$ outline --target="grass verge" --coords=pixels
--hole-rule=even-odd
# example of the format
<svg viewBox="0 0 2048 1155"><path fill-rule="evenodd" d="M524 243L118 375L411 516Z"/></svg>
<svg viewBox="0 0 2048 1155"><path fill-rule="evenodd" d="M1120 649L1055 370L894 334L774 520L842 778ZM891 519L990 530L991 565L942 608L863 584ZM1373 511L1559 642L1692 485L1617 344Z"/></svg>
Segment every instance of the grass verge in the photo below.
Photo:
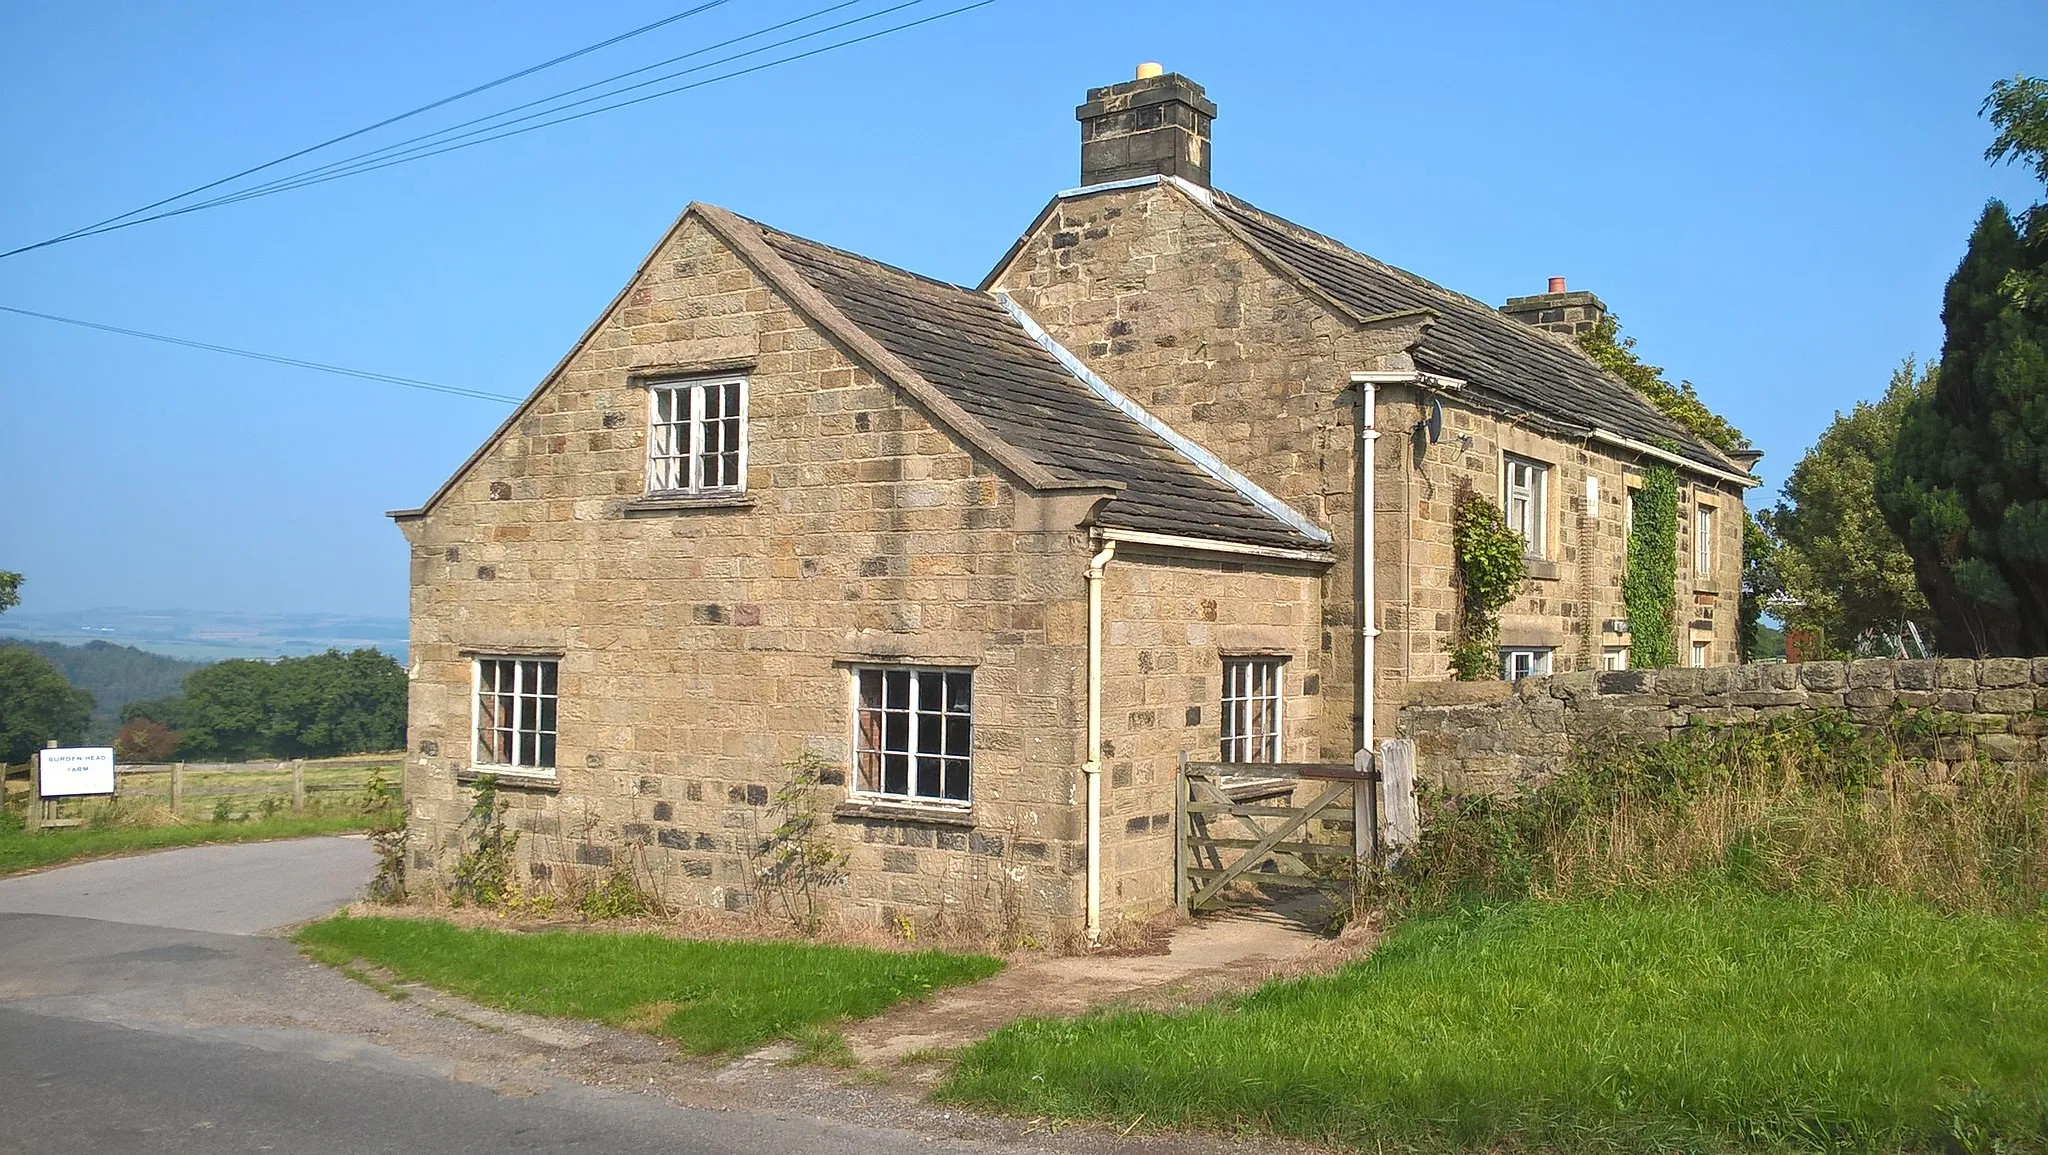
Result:
<svg viewBox="0 0 2048 1155"><path fill-rule="evenodd" d="M510 933L486 929L463 929L430 920L339 917L306 926L294 937L310 956L340 967L362 958L400 976L496 1007L540 1015L591 1019L665 1035L694 1053L744 1052L777 1037L792 1037L821 1058L834 1049L817 1029L845 1019L871 1016L901 1001L924 997L937 989L989 977L1003 966L995 957L935 952L895 953L815 944L688 941L655 935L582 932Z"/></svg>
<svg viewBox="0 0 2048 1155"><path fill-rule="evenodd" d="M201 822L160 826L124 826L59 828L28 835L18 814L0 817L0 876L85 859L142 851L205 844L251 842L368 830L372 819L359 813L328 816L279 817L238 822Z"/></svg>
<svg viewBox="0 0 2048 1155"><path fill-rule="evenodd" d="M1415 918L1400 924L1372 957L1332 976L1292 981L1195 1012L1115 1014L1016 1023L964 1052L942 1098L1020 1113L1258 1129L1371 1149L1619 1151L2040 1151L2048 1131L2048 920L1944 913L1901 898L1835 901L1722 886L1695 890L1518 903Z"/></svg>

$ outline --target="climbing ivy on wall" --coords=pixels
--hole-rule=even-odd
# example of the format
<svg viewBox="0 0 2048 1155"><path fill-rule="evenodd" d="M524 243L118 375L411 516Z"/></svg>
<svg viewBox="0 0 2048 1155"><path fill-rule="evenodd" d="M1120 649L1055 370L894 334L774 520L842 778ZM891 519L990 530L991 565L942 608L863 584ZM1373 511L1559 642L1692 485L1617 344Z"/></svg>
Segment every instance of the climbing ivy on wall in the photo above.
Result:
<svg viewBox="0 0 2048 1155"><path fill-rule="evenodd" d="M1677 474L1672 467L1659 464L1644 467L1641 486L1635 493L1623 594L1631 636L1629 659L1632 668L1670 667L1678 664L1673 625L1677 608Z"/></svg>
<svg viewBox="0 0 2048 1155"><path fill-rule="evenodd" d="M1453 670L1458 680L1472 681L1500 678L1501 668L1498 650L1499 612L1514 595L1526 576L1525 554L1527 546L1521 535L1508 527L1501 509L1477 496L1466 496L1459 506L1454 526L1454 541L1462 601L1459 631L1451 652Z"/></svg>

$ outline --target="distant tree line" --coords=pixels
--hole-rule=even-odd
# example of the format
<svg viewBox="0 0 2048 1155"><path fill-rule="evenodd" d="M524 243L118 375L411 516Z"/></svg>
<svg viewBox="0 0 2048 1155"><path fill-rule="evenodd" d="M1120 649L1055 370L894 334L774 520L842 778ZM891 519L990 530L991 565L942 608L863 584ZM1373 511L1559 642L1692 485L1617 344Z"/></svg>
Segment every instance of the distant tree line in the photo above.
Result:
<svg viewBox="0 0 2048 1155"><path fill-rule="evenodd" d="M153 723L177 735L177 755L189 759L238 759L319 757L403 748L405 736L407 683L404 668L387 654L368 647L345 653L333 649L313 656L265 661L238 659L215 663L188 675L178 696L130 702L119 712L125 734L139 722Z"/></svg>
<svg viewBox="0 0 2048 1155"><path fill-rule="evenodd" d="M318 757L402 749L405 737L407 680L404 668L390 656L370 648L269 661L233 660L199 667L120 646L95 643L82 647L52 645L0 645L0 764L20 764L51 741L68 746L88 739L96 695L75 683L88 680L119 706L120 731L111 738L121 760L283 758ZM22 575L0 570L0 612L17 603ZM129 701L139 689L164 690L166 678L187 669L176 693Z"/></svg>

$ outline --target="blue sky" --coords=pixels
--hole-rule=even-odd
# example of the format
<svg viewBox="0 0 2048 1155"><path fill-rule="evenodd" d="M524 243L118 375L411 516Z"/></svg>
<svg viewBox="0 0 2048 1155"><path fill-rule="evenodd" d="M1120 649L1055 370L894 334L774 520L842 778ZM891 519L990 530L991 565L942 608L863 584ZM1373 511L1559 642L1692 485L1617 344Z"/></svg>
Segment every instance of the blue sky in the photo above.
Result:
<svg viewBox="0 0 2048 1155"><path fill-rule="evenodd" d="M1604 297L1651 360L1688 379L1769 453L1762 470L1773 488L1835 411L1878 392L1901 357L1939 352L1939 292L1985 199L2033 202L2041 191L2022 170L1989 168L1978 106L1993 79L2048 70L2048 4L1615 4L999 3L800 63L444 157L0 260L0 304L503 393L522 394L559 358L688 200L701 199L928 274L973 284L1078 167L1074 104L1149 59L1200 81L1220 107L1213 165L1218 186L1493 304L1559 275ZM0 487L0 567L28 573L23 610L113 606L399 614L406 608L406 548L382 511L419 503L503 417L506 407L224 358L0 314L0 419L9 458ZM584 5L380 0L338 5L11 2L0 16L0 250L60 233L680 10L683 0ZM475 115L821 8L826 1L731 3L450 110ZM933 0L869 28L955 6Z"/></svg>

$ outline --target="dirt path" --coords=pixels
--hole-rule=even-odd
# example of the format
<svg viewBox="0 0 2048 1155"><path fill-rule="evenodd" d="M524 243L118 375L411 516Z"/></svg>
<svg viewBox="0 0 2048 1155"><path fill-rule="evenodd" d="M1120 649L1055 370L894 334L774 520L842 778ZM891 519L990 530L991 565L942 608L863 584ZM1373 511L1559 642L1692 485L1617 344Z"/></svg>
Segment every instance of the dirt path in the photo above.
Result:
<svg viewBox="0 0 2048 1155"><path fill-rule="evenodd" d="M889 1065L962 1047L1019 1018L1043 1015L1070 1016L1107 1003L1137 999L1148 1005L1199 1001L1221 990L1253 985L1276 971L1301 966L1333 946L1292 919L1266 912L1208 918L1174 929L1163 953L1147 955L1100 955L1018 960L996 977L964 987L949 989L924 1002L902 1006L849 1028L845 1036L855 1057L865 1064Z"/></svg>

